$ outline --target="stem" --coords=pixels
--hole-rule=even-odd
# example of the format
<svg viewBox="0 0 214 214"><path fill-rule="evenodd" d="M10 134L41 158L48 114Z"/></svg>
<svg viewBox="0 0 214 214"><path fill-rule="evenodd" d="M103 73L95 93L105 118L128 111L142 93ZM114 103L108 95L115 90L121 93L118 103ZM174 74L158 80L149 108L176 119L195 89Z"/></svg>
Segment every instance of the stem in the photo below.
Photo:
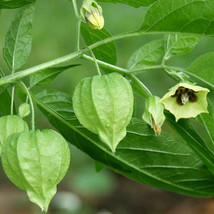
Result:
<svg viewBox="0 0 214 214"><path fill-rule="evenodd" d="M192 77L193 77L198 80L206 84L212 88L213 89L214 89L214 85L203 79L193 73L188 71L188 70L181 68L170 66L164 66L165 69L171 70L180 71Z"/></svg>
<svg viewBox="0 0 214 214"><path fill-rule="evenodd" d="M81 21L80 17L77 21L76 32L76 48L78 52L80 49L80 29L81 25Z"/></svg>
<svg viewBox="0 0 214 214"><path fill-rule="evenodd" d="M136 75L131 74L127 75L134 81L137 83L141 90L144 97L147 98L151 96L153 96L151 92L138 78L139 77L134 76Z"/></svg>
<svg viewBox="0 0 214 214"><path fill-rule="evenodd" d="M33 67L27 69L5 77L0 79L0 86L11 83L15 82L20 79L44 69L61 64L70 60L78 58L88 51L88 47L84 49L80 50L64 56L47 62ZM89 46L90 49L93 49L104 44L121 39L126 38L144 35L161 34L168 33L170 32L150 32L139 31L135 32L130 32L117 35L110 37L95 43ZM159 64L158 68L163 68L163 66ZM146 70L150 69L152 67L149 67L144 70ZM189 74L189 75L194 76L194 74L190 73ZM212 88L214 88L214 86L209 84ZM158 67L154 68L154 67L151 69L155 69ZM195 34L189 34L192 35L197 35ZM141 71L145 69L143 68ZM198 79L200 78L195 77Z"/></svg>
<svg viewBox="0 0 214 214"><path fill-rule="evenodd" d="M12 116L14 112L13 111L14 107L14 103L15 91L15 86L12 87L11 98L11 114ZM15 72L15 71L13 68L11 74L12 76Z"/></svg>
<svg viewBox="0 0 214 214"><path fill-rule="evenodd" d="M77 5L76 0L72 0L73 5L76 18L77 17L79 17L79 14Z"/></svg>
<svg viewBox="0 0 214 214"><path fill-rule="evenodd" d="M30 104L31 108L31 112L32 118L31 122L32 124L32 129L34 132L35 128L35 111L33 103L32 98L28 89L25 84L21 81L19 81L19 84L24 90L29 99Z"/></svg>
<svg viewBox="0 0 214 214"><path fill-rule="evenodd" d="M12 87L11 98L11 115L13 115L14 111L13 112L14 108L14 102L15 90L15 86Z"/></svg>
<svg viewBox="0 0 214 214"><path fill-rule="evenodd" d="M7 84L16 82L18 80L35 73L39 71L50 67L55 66L68 61L72 59L75 59L81 56L82 56L83 53L88 51L88 49L84 49L81 51L77 51L59 58L55 59L39 65L29 68L19 72L17 72L11 75L9 75L5 77L0 79L0 86Z"/></svg>
<svg viewBox="0 0 214 214"><path fill-rule="evenodd" d="M97 62L101 67L106 68L110 70L118 72L122 74L125 74L129 72L128 70L114 65L110 64L100 60L96 59ZM94 62L94 58L89 56L85 54L83 54L82 57L84 59L87 61Z"/></svg>
<svg viewBox="0 0 214 214"><path fill-rule="evenodd" d="M5 75L2 69L0 67L0 77L4 77Z"/></svg>
<svg viewBox="0 0 214 214"><path fill-rule="evenodd" d="M94 60L94 62L99 76L100 75L101 77L102 74L99 67L97 60L92 50L90 49L89 49L92 56Z"/></svg>
<svg viewBox="0 0 214 214"><path fill-rule="evenodd" d="M165 66L161 64L161 65L147 66L134 70L129 71L129 73L136 73L148 70L163 69L165 68Z"/></svg>
<svg viewBox="0 0 214 214"><path fill-rule="evenodd" d="M79 14L77 5L76 0L72 0L73 5L76 18L77 18L76 31L76 50L79 51L80 49L80 31L81 23L81 19Z"/></svg>
<svg viewBox="0 0 214 214"><path fill-rule="evenodd" d="M152 96L152 94L148 88L133 74L126 69L122 68L119 67L96 59L96 61L100 66L101 64L101 67L109 69L115 71L119 73L124 74L137 83L137 84L141 90L144 97L147 98L150 96ZM94 59L91 57L85 54L83 54L82 58L88 61L93 62L94 62Z"/></svg>
<svg viewBox="0 0 214 214"><path fill-rule="evenodd" d="M85 53L89 51L88 48L92 49L100 46L101 45L106 44L113 41L125 38L143 35L147 33L142 31L140 32L133 32L125 33L113 36L100 41L95 43L91 45L87 48L80 50L64 56L41 64L16 73L12 75L10 75L0 79L0 86L11 83L15 82L18 80L35 73L39 71L50 67L55 66L73 59L79 58L80 57ZM153 32L151 32L147 34L153 34Z"/></svg>
<svg viewBox="0 0 214 214"><path fill-rule="evenodd" d="M162 63L160 63L164 66L166 62L170 57L170 53L169 44L171 36L169 33L167 40L167 44L166 51L162 60Z"/></svg>

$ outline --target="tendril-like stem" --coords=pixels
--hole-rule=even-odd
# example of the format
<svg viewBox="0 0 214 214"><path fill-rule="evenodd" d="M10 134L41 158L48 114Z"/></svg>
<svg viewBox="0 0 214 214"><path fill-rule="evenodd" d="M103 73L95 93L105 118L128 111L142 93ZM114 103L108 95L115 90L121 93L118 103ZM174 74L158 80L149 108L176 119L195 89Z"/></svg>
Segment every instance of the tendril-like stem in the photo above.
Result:
<svg viewBox="0 0 214 214"><path fill-rule="evenodd" d="M13 113L14 108L14 104L15 90L15 86L12 87L11 98L11 115L13 115L14 111ZM11 73L13 75L15 72L14 68Z"/></svg>
<svg viewBox="0 0 214 214"><path fill-rule="evenodd" d="M29 102L31 107L31 111L32 119L31 118L32 129L34 132L35 128L35 111L31 95L26 85L21 81L18 82L21 87L22 87L29 99Z"/></svg>
<svg viewBox="0 0 214 214"><path fill-rule="evenodd" d="M81 23L81 19L79 14L77 5L76 0L72 0L73 5L75 14L77 20L76 27L76 50L79 51L80 49L80 31Z"/></svg>
<svg viewBox="0 0 214 214"><path fill-rule="evenodd" d="M92 50L89 48L89 50L94 60L94 62L98 73L101 77L102 74L100 69L96 58Z"/></svg>
<svg viewBox="0 0 214 214"><path fill-rule="evenodd" d="M13 115L14 111L14 104L15 90L15 86L12 87L11 98L11 115Z"/></svg>

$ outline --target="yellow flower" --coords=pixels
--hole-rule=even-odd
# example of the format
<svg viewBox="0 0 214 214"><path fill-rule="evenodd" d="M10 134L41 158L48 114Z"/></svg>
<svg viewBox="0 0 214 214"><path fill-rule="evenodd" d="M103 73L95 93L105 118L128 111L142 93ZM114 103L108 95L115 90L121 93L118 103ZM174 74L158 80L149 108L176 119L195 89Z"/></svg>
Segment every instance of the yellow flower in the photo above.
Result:
<svg viewBox="0 0 214 214"><path fill-rule="evenodd" d="M210 91L206 88L205 88L188 83L180 83L170 89L168 93L164 95L164 96L161 100L167 110L169 110L175 117L177 122L180 118L188 118L195 117L201 113L208 113L207 108L208 104L206 99L209 92Z"/></svg>

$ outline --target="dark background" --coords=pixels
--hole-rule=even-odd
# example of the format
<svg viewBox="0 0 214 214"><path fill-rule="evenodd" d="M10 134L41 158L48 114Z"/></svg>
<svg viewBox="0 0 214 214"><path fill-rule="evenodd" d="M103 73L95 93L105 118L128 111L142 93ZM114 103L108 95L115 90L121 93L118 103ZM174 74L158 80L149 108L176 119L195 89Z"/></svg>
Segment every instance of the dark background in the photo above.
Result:
<svg viewBox="0 0 214 214"><path fill-rule="evenodd" d="M131 181L105 168L101 173L96 173L93 160L82 152L71 146L71 165L68 173L63 181L59 186L59 190L50 207L49 214L159 214L214 214L214 200L210 199L194 198L171 193ZM68 0L38 0L34 24L33 44L32 53L25 68L65 55L73 51L75 46L75 18L72 5ZM105 26L113 35L122 32L135 30L139 28L143 21L147 8L140 8L136 9L126 5L101 4L104 10ZM6 177L1 167L0 169L0 214L37 214L41 213L38 207L30 202L25 194L16 188ZM82 78L96 74L96 70L93 64L78 60L77 62L82 64L82 66L68 70L59 76L50 87L72 94L76 85ZM161 96L175 83L160 70L144 72L140 76L142 80L154 94ZM142 37L126 39L117 41L118 55L118 65L124 67L133 52L147 42L160 37L156 36L146 36ZM185 66L189 64L193 59L202 54L214 50L214 43L212 38L203 38L197 47L190 54L171 59L169 63L174 65ZM3 48L5 35L14 16L16 10L5 10L1 12L0 21L0 50ZM37 127L42 128L46 128L50 126L46 119L37 111ZM143 100L137 96L138 102L138 116L141 117L143 110ZM6 67L2 55L2 51L0 51L0 65L6 72L10 72ZM42 90L42 87L36 90Z"/></svg>

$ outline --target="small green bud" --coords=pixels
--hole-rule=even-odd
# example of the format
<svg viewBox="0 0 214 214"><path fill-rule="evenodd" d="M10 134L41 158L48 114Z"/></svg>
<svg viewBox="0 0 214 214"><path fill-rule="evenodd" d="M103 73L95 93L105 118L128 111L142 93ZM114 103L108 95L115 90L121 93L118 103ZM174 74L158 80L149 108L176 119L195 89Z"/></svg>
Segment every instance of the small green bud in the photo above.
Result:
<svg viewBox="0 0 214 214"><path fill-rule="evenodd" d="M208 113L207 108L208 104L206 99L209 92L210 91L206 88L201 87L190 83L180 83L175 86L169 90L169 91L161 100L167 110L169 110L175 117L177 122L180 118L187 118L196 117L198 114L203 113Z"/></svg>
<svg viewBox="0 0 214 214"><path fill-rule="evenodd" d="M95 29L101 30L104 26L104 19L102 13L102 9L100 5L99 6L95 0L84 0L83 4L81 8L81 15L83 19L87 22L90 27L90 28Z"/></svg>
<svg viewBox="0 0 214 214"><path fill-rule="evenodd" d="M23 103L19 106L18 113L19 111L19 115L22 119L23 118L29 115L31 111L30 109L30 105L27 103Z"/></svg>
<svg viewBox="0 0 214 214"><path fill-rule="evenodd" d="M164 107L162 103L160 102L160 98L155 96L152 96L147 99L146 98L145 105L145 110L143 116L143 120L149 124L154 130L155 134L159 135L161 132L161 127L163 124L165 120L164 111Z"/></svg>

